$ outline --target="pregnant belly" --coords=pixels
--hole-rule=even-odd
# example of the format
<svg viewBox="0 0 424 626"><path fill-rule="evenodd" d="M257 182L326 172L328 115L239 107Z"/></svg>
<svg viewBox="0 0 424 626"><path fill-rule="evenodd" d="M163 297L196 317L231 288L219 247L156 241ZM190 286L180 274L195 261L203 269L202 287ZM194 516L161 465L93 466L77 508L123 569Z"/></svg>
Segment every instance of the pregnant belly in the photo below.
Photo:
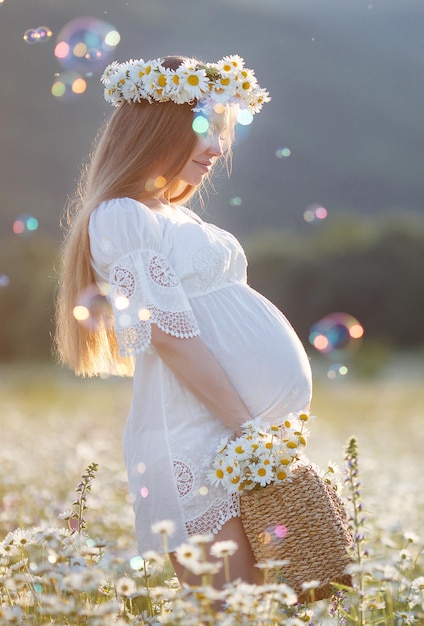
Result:
<svg viewBox="0 0 424 626"><path fill-rule="evenodd" d="M308 408L311 396L311 374L309 361L303 346L291 325L282 313L264 297L245 285L235 285L193 300L193 309L199 323L202 337L223 367L249 409L253 416L273 417Z"/></svg>

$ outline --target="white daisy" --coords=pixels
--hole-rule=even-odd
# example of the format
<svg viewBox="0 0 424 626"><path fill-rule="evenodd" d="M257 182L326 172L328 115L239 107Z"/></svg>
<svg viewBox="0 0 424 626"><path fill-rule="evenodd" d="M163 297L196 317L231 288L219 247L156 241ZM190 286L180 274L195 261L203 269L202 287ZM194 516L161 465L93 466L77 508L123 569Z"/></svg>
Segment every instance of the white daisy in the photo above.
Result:
<svg viewBox="0 0 424 626"><path fill-rule="evenodd" d="M238 548L238 544L232 540L228 540L226 541L220 541L213 544L210 549L210 554L217 558L223 558L235 554Z"/></svg>
<svg viewBox="0 0 424 626"><path fill-rule="evenodd" d="M151 72L146 80L146 84L148 84L151 95L157 102L169 100L169 97L172 90L172 74L171 70L162 67L158 67L153 71Z"/></svg>
<svg viewBox="0 0 424 626"><path fill-rule="evenodd" d="M202 558L202 552L201 548L197 545L187 543L183 543L175 549L175 555L179 563L185 567L189 569L195 564L201 562Z"/></svg>
<svg viewBox="0 0 424 626"><path fill-rule="evenodd" d="M209 92L209 82L204 68L198 69L189 66L189 64L184 63L175 71L178 76L180 89L187 93L192 99L200 99L204 93L205 94Z"/></svg>
<svg viewBox="0 0 424 626"><path fill-rule="evenodd" d="M163 520L152 524L151 529L152 533L156 534L160 534L170 536L175 532L175 523L171 520Z"/></svg>
<svg viewBox="0 0 424 626"><path fill-rule="evenodd" d="M253 114L260 112L262 108L263 104L268 102L272 99L269 96L269 92L262 88L256 88L249 94L249 98L248 105L250 109Z"/></svg>
<svg viewBox="0 0 424 626"><path fill-rule="evenodd" d="M150 73L151 65L145 64L143 60L139 60L134 62L128 70L129 77L135 82L141 84L144 77L148 70Z"/></svg>
<svg viewBox="0 0 424 626"><path fill-rule="evenodd" d="M144 91L140 87L138 83L134 82L131 78L127 78L122 86L121 91L123 98L128 101L139 101L145 97Z"/></svg>
<svg viewBox="0 0 424 626"><path fill-rule="evenodd" d="M227 448L227 456L233 460L233 462L236 460L241 460L247 458L251 452L251 448L246 440L242 438L238 438L229 442Z"/></svg>
<svg viewBox="0 0 424 626"><path fill-rule="evenodd" d="M129 597L136 592L136 585L134 581L130 578L126 577L122 577L116 581L115 586L117 594L123 596Z"/></svg>
<svg viewBox="0 0 424 626"><path fill-rule="evenodd" d="M226 72L237 70L241 70L244 66L244 60L238 55L227 55L222 58L217 64L221 71Z"/></svg>
<svg viewBox="0 0 424 626"><path fill-rule="evenodd" d="M214 81L211 85L211 90L213 97L216 102L224 102L226 103L231 101L236 93L236 87L237 83L234 74L224 74Z"/></svg>
<svg viewBox="0 0 424 626"><path fill-rule="evenodd" d="M225 478L225 474L224 470L222 466L222 461L220 460L215 461L211 470L209 471L207 476L210 483L215 486L222 484Z"/></svg>
<svg viewBox="0 0 424 626"><path fill-rule="evenodd" d="M252 470L252 474L254 479L260 486L264 486L268 484L273 480L273 476L272 467L270 464L262 463L258 463L257 465L253 466Z"/></svg>

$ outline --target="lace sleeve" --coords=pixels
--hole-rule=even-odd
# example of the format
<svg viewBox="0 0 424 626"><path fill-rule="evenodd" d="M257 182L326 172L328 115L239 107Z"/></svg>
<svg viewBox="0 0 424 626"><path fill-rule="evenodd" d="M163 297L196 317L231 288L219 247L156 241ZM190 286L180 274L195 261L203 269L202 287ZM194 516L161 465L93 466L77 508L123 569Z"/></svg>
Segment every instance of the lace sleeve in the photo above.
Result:
<svg viewBox="0 0 424 626"><path fill-rule="evenodd" d="M180 281L176 273L165 256L157 251L147 249L134 251L122 257L111 266L109 276L110 291L109 298L114 311L115 323L115 331L122 356L132 356L145 350L151 344L151 324L155 322L161 330L176 337L187 338L199 335L199 329L190 305Z"/></svg>

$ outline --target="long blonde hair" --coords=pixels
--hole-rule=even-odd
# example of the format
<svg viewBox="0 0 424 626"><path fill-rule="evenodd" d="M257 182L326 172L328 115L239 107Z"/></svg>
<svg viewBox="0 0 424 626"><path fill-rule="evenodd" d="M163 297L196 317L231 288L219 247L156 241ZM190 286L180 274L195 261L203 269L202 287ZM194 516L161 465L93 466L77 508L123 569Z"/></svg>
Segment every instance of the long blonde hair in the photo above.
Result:
<svg viewBox="0 0 424 626"><path fill-rule="evenodd" d="M159 170L164 186L159 190L168 202L186 202L198 189L183 182L177 177L193 150L197 139L192 129L193 115L191 104L178 105L172 102L150 103L144 100L138 103L123 102L110 117L96 142L89 167L83 171L77 192L67 207L66 222L67 231L62 248L61 263L56 303L56 320L55 349L58 360L67 365L78 375L89 376L107 373L122 375L133 375L133 360L120 356L113 326L111 308L104 311L97 321L95 328L90 328L77 321L73 313L79 295L95 283L95 276L92 268L88 227L92 211L103 201L115 198L129 197L139 201L146 201L158 195L158 189L151 182ZM163 59L164 65L174 69L181 64L183 57L173 56Z"/></svg>

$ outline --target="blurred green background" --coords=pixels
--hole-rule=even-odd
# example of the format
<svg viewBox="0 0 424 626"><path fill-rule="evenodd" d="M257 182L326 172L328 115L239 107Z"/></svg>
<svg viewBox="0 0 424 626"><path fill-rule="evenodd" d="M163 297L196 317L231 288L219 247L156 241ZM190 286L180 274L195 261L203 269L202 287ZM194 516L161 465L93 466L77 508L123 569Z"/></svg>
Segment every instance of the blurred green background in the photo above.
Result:
<svg viewBox="0 0 424 626"><path fill-rule="evenodd" d="M108 61L179 53L214 61L227 54L239 53L256 72L260 84L268 88L273 98L251 125L238 128L231 179L221 173L204 206L194 206L204 218L232 231L243 242L249 257L249 282L283 309L314 356L317 352L309 343L310 326L332 312L343 311L357 318L365 331L361 349L354 354L355 361L364 373L382 364L393 351L422 350L424 342L424 179L423 175L424 131L423 117L424 85L424 3L420 0L77 0L5 0L0 3L2 85L0 139L0 362L50 361L54 290L61 234L60 221L67 198L73 193L82 161L86 159L97 130L110 111L97 80ZM54 55L59 32L73 19L90 16L113 26L122 38L111 54L65 67ZM54 96L52 86L73 70L87 83L83 93ZM24 40L25 31L42 26L50 28L52 35L31 45ZM18 232L27 215L38 219L37 228Z"/></svg>

